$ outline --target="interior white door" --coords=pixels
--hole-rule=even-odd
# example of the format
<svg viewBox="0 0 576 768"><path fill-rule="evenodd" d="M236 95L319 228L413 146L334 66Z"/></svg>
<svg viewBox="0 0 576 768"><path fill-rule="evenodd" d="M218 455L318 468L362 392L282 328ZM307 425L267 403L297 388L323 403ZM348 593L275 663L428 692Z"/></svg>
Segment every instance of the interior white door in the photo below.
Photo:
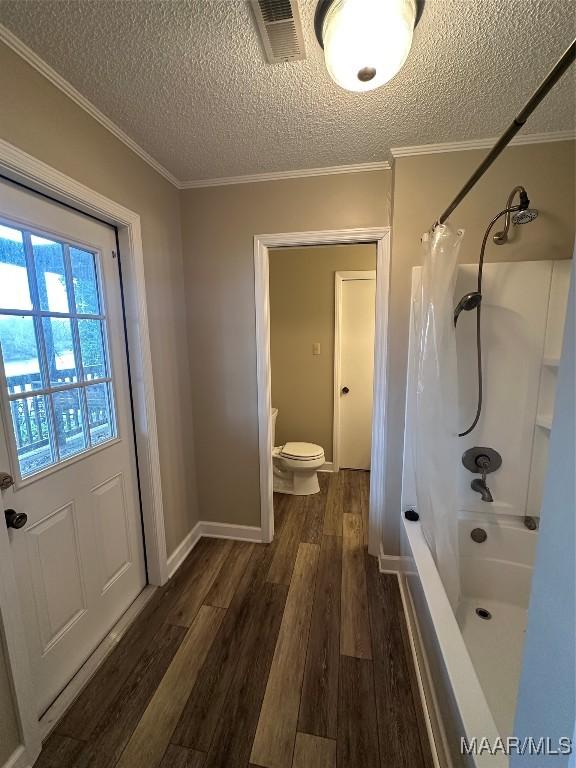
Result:
<svg viewBox="0 0 576 768"><path fill-rule="evenodd" d="M9 527L9 536L29 650L38 714L42 715L145 585L146 580L119 273L113 229L8 183L0 182L0 471L11 475L15 484L2 491L2 510L8 510L6 524L18 525L27 518L22 528Z"/></svg>
<svg viewBox="0 0 576 768"><path fill-rule="evenodd" d="M370 469L373 389L374 346L375 328L375 303L376 281L374 272L367 272L365 277L349 279L345 277L341 280L340 301L339 356L339 392L335 393L339 400L339 468Z"/></svg>

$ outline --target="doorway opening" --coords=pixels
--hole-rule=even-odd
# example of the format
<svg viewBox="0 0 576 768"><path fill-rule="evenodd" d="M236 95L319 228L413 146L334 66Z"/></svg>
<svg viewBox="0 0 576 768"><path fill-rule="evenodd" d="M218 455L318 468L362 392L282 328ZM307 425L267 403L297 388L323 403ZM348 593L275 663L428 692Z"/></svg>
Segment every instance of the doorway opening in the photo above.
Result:
<svg viewBox="0 0 576 768"><path fill-rule="evenodd" d="M270 333L272 403L272 465L275 523L303 509L310 513L314 528L333 535L342 535L342 511L360 514L361 538L365 545L368 541L376 287L376 243L350 243L271 249L269 253Z"/></svg>
<svg viewBox="0 0 576 768"><path fill-rule="evenodd" d="M363 496L366 513L365 541L371 554L380 555L381 523L385 489L386 361L389 265L389 228L270 235L255 237L258 398L262 540L271 541L274 536L274 490L282 490L284 496L326 494L331 478L338 474L342 480L347 470L359 483L346 483L359 507ZM354 382L354 389L340 380L343 367ZM353 358L354 351L369 360L363 369ZM352 448L344 454L345 468L340 459L343 441ZM354 390L356 405L353 397L342 407L342 400ZM330 252L342 258L329 264ZM355 333L363 338L360 344L354 341ZM360 314L365 321L362 329L358 324ZM324 303L329 311L321 312Z"/></svg>

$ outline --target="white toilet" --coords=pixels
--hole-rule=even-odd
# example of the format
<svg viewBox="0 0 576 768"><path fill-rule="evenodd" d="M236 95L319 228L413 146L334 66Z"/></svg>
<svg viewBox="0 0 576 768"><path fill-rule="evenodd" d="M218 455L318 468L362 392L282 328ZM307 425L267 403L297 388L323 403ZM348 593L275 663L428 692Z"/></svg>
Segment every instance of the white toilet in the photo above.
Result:
<svg viewBox="0 0 576 768"><path fill-rule="evenodd" d="M289 442L281 446L274 447L272 452L273 468L273 492L297 495L307 495L318 493L320 489L318 480L317 471L325 462L324 448L313 443L301 442ZM275 428L278 409L274 407L271 412L273 445L275 441Z"/></svg>

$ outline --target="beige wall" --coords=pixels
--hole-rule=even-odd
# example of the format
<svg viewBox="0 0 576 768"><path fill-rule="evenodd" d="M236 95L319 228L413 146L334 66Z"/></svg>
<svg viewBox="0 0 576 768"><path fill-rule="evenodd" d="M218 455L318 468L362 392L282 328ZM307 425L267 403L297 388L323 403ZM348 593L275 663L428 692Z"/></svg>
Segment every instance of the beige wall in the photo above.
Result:
<svg viewBox="0 0 576 768"><path fill-rule="evenodd" d="M347 244L338 246L316 246L304 248L284 248L270 251L270 293L272 404L280 410L276 424L276 445L292 440L300 440L319 444L324 448L326 460L332 462L335 299L335 272L349 270L376 270L376 244ZM321 344L321 355L312 355L312 345L315 341Z"/></svg>
<svg viewBox="0 0 576 768"><path fill-rule="evenodd" d="M413 266L421 264L420 236L440 215L485 155L485 151L462 152L399 158L395 164L389 340L388 453L387 486L387 506L384 531L385 551L396 555L398 547L406 371L411 272ZM518 183L526 186L532 205L541 212L533 223L515 228L512 242L503 246L487 245L486 261L500 261L570 258L574 247L575 221L575 142L559 142L510 147L501 156L454 213L451 220L457 228L463 227L466 231L460 254L461 263L476 263L484 231L490 220L505 206L509 193Z"/></svg>
<svg viewBox="0 0 576 768"><path fill-rule="evenodd" d="M255 234L363 227L386 226L390 219L391 172L383 171L186 190L182 196L182 214L189 321L188 327L192 376L192 399L194 406L199 503L203 519L260 526L259 458L258 449L253 239Z"/></svg>
<svg viewBox="0 0 576 768"><path fill-rule="evenodd" d="M361 226L386 226L390 221L390 172L379 172L189 190L182 194L184 248L188 297L189 333L198 451L197 468L200 509L207 519L252 525L259 525L259 499L254 308L253 238L254 234ZM399 158L395 164L392 233L392 254L390 298L387 499L384 528L384 545L387 553L398 554L398 545L409 299L412 266L421 263L420 236L435 220L485 154L482 150ZM574 142L562 142L508 148L459 208L454 222L467 230L461 253L463 262L475 262L485 225L505 203L511 188L520 183L526 185L534 206L542 211L535 223L516 229L513 242L503 247L488 246L487 260L570 258L574 234ZM227 468L227 483L219 482L223 462Z"/></svg>
<svg viewBox="0 0 576 768"><path fill-rule="evenodd" d="M7 47L0 43L0 137L104 195L139 213L141 217L152 358L156 398L163 497L165 506L167 547L170 554L191 529L197 519L189 367L186 331L179 197L179 191Z"/></svg>

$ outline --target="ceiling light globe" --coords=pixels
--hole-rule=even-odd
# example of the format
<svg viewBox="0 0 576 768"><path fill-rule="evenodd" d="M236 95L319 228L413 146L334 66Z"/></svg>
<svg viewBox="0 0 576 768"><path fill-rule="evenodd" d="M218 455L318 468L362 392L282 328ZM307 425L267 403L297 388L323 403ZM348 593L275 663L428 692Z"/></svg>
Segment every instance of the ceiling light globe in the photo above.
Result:
<svg viewBox="0 0 576 768"><path fill-rule="evenodd" d="M360 92L372 90L385 84L397 74L405 62L411 47L417 11L416 0L335 0L326 12L322 28L322 36L326 66L330 75L335 82L346 90Z"/></svg>

